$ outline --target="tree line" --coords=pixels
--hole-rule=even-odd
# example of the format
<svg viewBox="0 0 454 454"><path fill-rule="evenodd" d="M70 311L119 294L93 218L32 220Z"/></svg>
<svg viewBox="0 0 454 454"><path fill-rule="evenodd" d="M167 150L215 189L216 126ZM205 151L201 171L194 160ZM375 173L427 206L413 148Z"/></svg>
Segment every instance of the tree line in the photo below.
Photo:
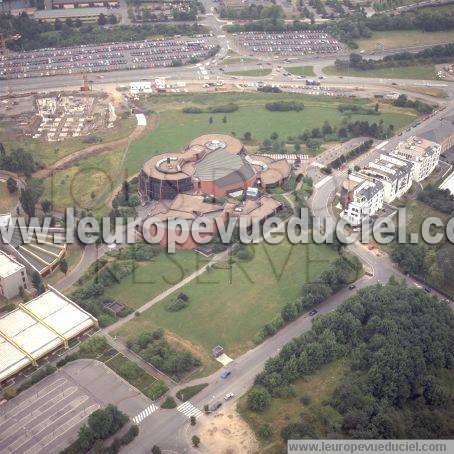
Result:
<svg viewBox="0 0 454 454"><path fill-rule="evenodd" d="M283 439L321 438L329 434L330 438L448 438L454 434L452 422L453 401L448 381L441 378L446 371L451 377L454 366L454 317L450 308L418 289L408 288L392 280L386 286L376 285L361 290L332 312L315 319L311 330L296 338L284 346L278 356L268 360L263 371L256 378L254 387L248 396L247 405L251 411L265 412L274 397L294 396L293 382L310 375L324 365L341 358L348 358L349 369L338 387L323 405L320 419L311 412L301 412L300 421L285 426L280 434Z"/></svg>
<svg viewBox="0 0 454 454"><path fill-rule="evenodd" d="M447 61L454 57L454 43L434 46L415 53L405 52L398 53L386 56L381 59L364 59L361 54L352 53L348 60L337 59L335 62L336 67L340 69L345 69L350 68L363 71L400 66L410 66L419 64L438 63L442 63Z"/></svg>
<svg viewBox="0 0 454 454"><path fill-rule="evenodd" d="M301 295L296 301L289 302L282 308L281 313L262 328L257 337L257 341L260 342L267 337L274 335L283 326L290 321L294 320L304 312L314 307L344 287L350 282L354 281L358 272L361 270L362 266L358 259L354 256L341 256L330 265L318 278L311 282L306 283L302 286Z"/></svg>
<svg viewBox="0 0 454 454"><path fill-rule="evenodd" d="M421 201L427 204L433 208L442 212L450 215L454 214L454 195L452 195L448 189L442 190L431 184L428 184L422 191L418 193L417 198Z"/></svg>
<svg viewBox="0 0 454 454"><path fill-rule="evenodd" d="M5 14L0 15L0 29L7 36L19 34L21 38L7 42L7 47L14 51L27 50L32 50L50 47L58 48L88 44L100 44L112 42L122 42L143 40L155 36L192 35L206 32L206 28L196 23L152 24L146 24L130 26L124 25L107 28L97 24L85 24L78 27L75 21L70 27L65 23L57 23L57 27L52 23L35 20L24 12L18 16L13 16Z"/></svg>
<svg viewBox="0 0 454 454"><path fill-rule="evenodd" d="M249 31L266 31L273 32L311 30L328 32L341 41L346 43L352 48L357 48L356 40L362 38L370 38L373 31L412 30L434 31L449 30L454 29L454 11L434 11L420 10L393 16L383 13L373 15L369 17L361 12L336 20L330 20L323 23L315 23L313 16L309 14L312 18L310 23L297 20L286 22L279 16L261 18L241 24L234 24L226 27L229 32L234 33Z"/></svg>

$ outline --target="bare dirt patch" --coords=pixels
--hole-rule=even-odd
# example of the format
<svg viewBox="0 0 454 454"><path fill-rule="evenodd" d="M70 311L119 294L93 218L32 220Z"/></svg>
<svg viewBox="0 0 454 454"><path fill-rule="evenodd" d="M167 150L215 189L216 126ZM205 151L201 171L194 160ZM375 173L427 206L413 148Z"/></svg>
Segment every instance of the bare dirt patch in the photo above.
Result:
<svg viewBox="0 0 454 454"><path fill-rule="evenodd" d="M154 115L148 118L147 126L136 126L136 127L129 136L111 142L92 145L62 158L47 168L35 172L34 177L39 178L45 178L52 174L54 171L66 169L82 159L111 151L129 143L139 138L146 133L150 132L156 127L157 117Z"/></svg>
<svg viewBox="0 0 454 454"><path fill-rule="evenodd" d="M253 454L259 452L259 445L254 434L245 421L238 414L235 407L233 406L217 414L202 418L198 421L194 431L200 438L203 446L207 452L221 454Z"/></svg>

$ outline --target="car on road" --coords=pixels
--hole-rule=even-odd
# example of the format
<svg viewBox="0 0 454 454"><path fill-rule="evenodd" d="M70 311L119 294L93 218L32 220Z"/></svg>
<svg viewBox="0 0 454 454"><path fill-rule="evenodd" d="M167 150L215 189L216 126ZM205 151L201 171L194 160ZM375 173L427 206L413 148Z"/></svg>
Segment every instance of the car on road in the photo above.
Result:
<svg viewBox="0 0 454 454"><path fill-rule="evenodd" d="M314 309L309 312L309 316L313 316L317 314L319 312L315 309Z"/></svg>
<svg viewBox="0 0 454 454"><path fill-rule="evenodd" d="M356 285L354 284L352 284L348 286L349 290L352 290L356 288Z"/></svg>
<svg viewBox="0 0 454 454"><path fill-rule="evenodd" d="M226 401L232 399L234 396L234 394L230 392L231 393L226 394L224 397L224 398Z"/></svg>
<svg viewBox="0 0 454 454"><path fill-rule="evenodd" d="M432 291L432 289L428 287L424 287L424 291L428 293L431 293Z"/></svg>
<svg viewBox="0 0 454 454"><path fill-rule="evenodd" d="M231 371L225 370L221 373L221 378L224 379L228 378L231 374Z"/></svg>
<svg viewBox="0 0 454 454"><path fill-rule="evenodd" d="M222 405L222 402L215 402L215 403L211 405L210 409L211 411L215 411L219 409Z"/></svg>

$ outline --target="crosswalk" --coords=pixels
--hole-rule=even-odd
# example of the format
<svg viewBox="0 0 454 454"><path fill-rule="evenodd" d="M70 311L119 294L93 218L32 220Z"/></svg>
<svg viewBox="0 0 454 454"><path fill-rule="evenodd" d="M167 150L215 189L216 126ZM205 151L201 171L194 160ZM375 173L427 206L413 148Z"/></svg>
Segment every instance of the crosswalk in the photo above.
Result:
<svg viewBox="0 0 454 454"><path fill-rule="evenodd" d="M143 420L149 416L155 411L159 408L153 404L152 404L146 408L132 419L132 421L136 424L138 424Z"/></svg>
<svg viewBox="0 0 454 454"><path fill-rule="evenodd" d="M259 156L268 157L272 159L277 160L284 159L292 161L296 160L298 158L301 160L308 160L309 156L305 154L273 154L263 153L259 153L254 156Z"/></svg>
<svg viewBox="0 0 454 454"><path fill-rule="evenodd" d="M189 401L177 406L177 410L182 413L189 418L192 416L199 417L203 415L203 412L196 407Z"/></svg>

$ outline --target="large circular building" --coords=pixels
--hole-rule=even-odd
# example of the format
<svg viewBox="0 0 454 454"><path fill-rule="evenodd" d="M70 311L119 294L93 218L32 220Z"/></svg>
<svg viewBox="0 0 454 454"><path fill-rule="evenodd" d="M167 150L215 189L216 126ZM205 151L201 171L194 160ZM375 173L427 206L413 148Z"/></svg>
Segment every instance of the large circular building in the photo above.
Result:
<svg viewBox="0 0 454 454"><path fill-rule="evenodd" d="M290 176L290 167L286 160L274 161L268 158L257 158L246 155L244 147L240 140L231 136L220 134L202 135L194 140L180 153L165 153L154 157L144 164L140 172L139 185L139 191L143 200L170 200L183 193L192 193L212 195L218 197L222 197L229 193L247 189L254 186L258 186L264 189L278 186Z"/></svg>

